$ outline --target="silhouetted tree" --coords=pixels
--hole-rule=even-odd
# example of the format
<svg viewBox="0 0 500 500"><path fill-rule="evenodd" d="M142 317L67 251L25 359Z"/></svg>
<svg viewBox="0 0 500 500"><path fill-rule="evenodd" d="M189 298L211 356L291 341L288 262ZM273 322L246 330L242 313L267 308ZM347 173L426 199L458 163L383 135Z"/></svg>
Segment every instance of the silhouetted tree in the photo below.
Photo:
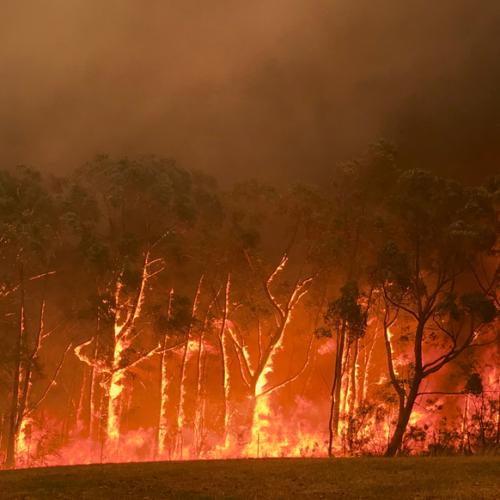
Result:
<svg viewBox="0 0 500 500"><path fill-rule="evenodd" d="M381 289L384 308L384 332L390 380L398 396L399 404L397 423L386 453L389 457L395 455L400 448L422 381L458 357L467 349L485 342L483 330L496 319L496 309L492 298L476 285L470 275L469 264L492 249L496 240L496 217L490 194L483 188L465 188L457 183L439 178L419 170L403 172L387 205L388 213L374 276L376 285ZM406 377L398 373L394 363L392 336L402 321L407 322L413 331L411 338L412 361Z"/></svg>

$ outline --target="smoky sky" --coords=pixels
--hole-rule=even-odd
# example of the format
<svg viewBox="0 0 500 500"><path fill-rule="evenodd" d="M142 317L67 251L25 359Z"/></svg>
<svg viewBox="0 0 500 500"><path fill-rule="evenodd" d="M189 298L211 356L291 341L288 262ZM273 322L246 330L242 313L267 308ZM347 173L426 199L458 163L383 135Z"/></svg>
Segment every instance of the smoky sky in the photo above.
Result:
<svg viewBox="0 0 500 500"><path fill-rule="evenodd" d="M448 175L472 178L497 172L500 158L500 4L498 0L42 0L2 0L0 10L0 162L4 167L26 162L51 172L64 173L101 152L119 156L152 153L176 158L184 167L201 169L229 181L258 176L269 180L317 180L327 175L335 163L360 155L370 143L383 138L398 144L402 163L432 169Z"/></svg>

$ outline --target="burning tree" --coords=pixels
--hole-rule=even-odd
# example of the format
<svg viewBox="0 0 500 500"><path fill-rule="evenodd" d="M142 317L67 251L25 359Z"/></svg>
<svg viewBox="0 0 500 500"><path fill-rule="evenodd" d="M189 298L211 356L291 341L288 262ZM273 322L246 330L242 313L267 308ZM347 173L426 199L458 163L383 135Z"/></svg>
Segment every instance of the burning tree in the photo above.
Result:
<svg viewBox="0 0 500 500"><path fill-rule="evenodd" d="M319 279L324 282L325 296L330 297L323 315L324 325L316 330L319 337L333 338L335 345L328 422L328 455L333 456L335 440L338 436L341 417L349 422L345 432L352 442L356 409L365 403L366 383L376 340L376 332L365 338L370 313L373 288L369 278L369 269L376 251L375 244L382 214L381 207L387 194L387 189L398 176L394 147L382 141L374 145L365 156L358 160L339 165L335 170L331 183L323 190L314 210L314 219L308 223L318 242L315 252L315 260L319 270ZM364 368L360 369L360 353L364 358Z"/></svg>
<svg viewBox="0 0 500 500"><path fill-rule="evenodd" d="M62 359L56 366L51 378L34 391L35 382L43 379L41 355L44 345L56 329L47 326L47 282L54 276L58 241L60 211L50 184L32 169L21 167L13 173L0 172L0 192L2 209L0 217L1 242L0 255L2 266L1 301L7 322L5 326L11 336L5 347L7 354L4 360L7 377L11 380L10 403L6 441L6 455L5 462L8 467L14 466L17 457L27 453L31 418L52 387L61 367Z"/></svg>
<svg viewBox="0 0 500 500"><path fill-rule="evenodd" d="M66 463L125 460L260 456L296 456L375 453L409 453L472 452L498 445L500 426L498 371L495 365L498 271L496 182L472 188L419 171L400 170L393 149L380 143L365 158L336 168L334 182L318 187L301 185L281 191L252 180L225 191L206 176L177 167L174 162L150 157L119 161L100 156L68 179L45 180L32 171L0 172L0 381L0 443L9 464L22 463L29 447L33 463Z"/></svg>
<svg viewBox="0 0 500 500"><path fill-rule="evenodd" d="M220 288L220 300L216 300L219 317L218 343L221 360L221 378L224 389L224 401L223 418L224 422L223 453L257 455L261 452L260 441L264 450L266 440L272 440L271 419L271 395L297 379L304 371L305 365L294 374L279 382L275 381L273 375L285 348L285 334L299 305L312 286L314 273L309 264L311 240L304 230L304 218L290 202L290 198L279 196L277 192L267 186L252 182L237 186L226 204L228 222L224 258L228 271ZM273 236L289 242L285 251L277 258L277 262L270 261L264 246L269 237L267 231L270 220L277 226ZM312 336L305 357L305 364L310 359L312 343ZM290 264L290 255L296 263L293 268Z"/></svg>
<svg viewBox="0 0 500 500"><path fill-rule="evenodd" d="M76 356L90 367L91 373L90 384L94 387L97 379L104 392L101 398L107 401L105 410L101 401L101 410L105 419L104 429L109 453L116 452L120 436L120 422L127 375L140 364L162 350L156 339L148 338L143 321L146 296L155 276L164 270L169 250L175 247L184 230L194 217L194 206L192 200L192 184L190 176L171 161L153 158L145 158L139 161L124 160L116 161L106 157L102 157L85 166L76 180L96 195L96 204L103 213L101 220L78 228L84 253L95 272L96 334L75 349ZM93 392L91 388L90 405L94 407ZM91 419L95 417L96 407L90 411Z"/></svg>
<svg viewBox="0 0 500 500"><path fill-rule="evenodd" d="M319 335L331 337L335 331L335 341L336 345L335 354L334 376L332 385L329 424L329 435L328 452L329 456L333 456L334 439L338 432L340 413L340 407L342 383L342 378L346 370L349 359L349 349L353 347L353 358L351 362L353 372L350 377L350 381L344 394L344 400L347 404L347 394L350 390L351 400L348 405L354 410L356 399L356 383L357 379L356 368L359 344L359 340L365 335L369 305L364 307L360 303L361 297L356 283L351 282L342 287L340 298L330 303L324 318L326 323L330 328L317 330Z"/></svg>
<svg viewBox="0 0 500 500"><path fill-rule="evenodd" d="M408 171L401 174L389 203L391 211L387 223L386 241L382 243L374 276L376 285L380 288L384 312L384 336L390 381L397 394L399 403L397 422L386 452L387 457L395 455L399 450L423 381L453 361L467 350L491 342L492 325L497 313L493 300L476 282L469 269L481 255L490 254L496 242L496 218L491 195L483 187L465 189L457 183L441 179L421 171ZM400 337L404 335L407 343L407 353L411 360L405 365L405 370L398 368L394 344L397 330ZM406 322L410 330L407 334L400 326Z"/></svg>

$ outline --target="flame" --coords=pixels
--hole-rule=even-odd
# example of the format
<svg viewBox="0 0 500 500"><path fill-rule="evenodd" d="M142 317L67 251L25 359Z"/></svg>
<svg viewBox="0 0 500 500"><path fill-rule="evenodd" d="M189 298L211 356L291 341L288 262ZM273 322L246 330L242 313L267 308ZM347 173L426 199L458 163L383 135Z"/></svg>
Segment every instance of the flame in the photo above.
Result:
<svg viewBox="0 0 500 500"><path fill-rule="evenodd" d="M319 457L327 455L328 386L321 378L330 371L334 353L331 339L317 340L310 368L285 390L275 390L287 369L294 371L296 362L289 368L290 352L297 339L287 333L278 339L259 373L256 358L257 346L245 341L260 338L257 326L253 337L242 332L233 318L203 322L206 328L201 339L193 330L185 345L186 353L184 361L183 345L167 350L164 342L160 357L149 360L142 379L127 376L126 359L132 337L125 331L123 315L115 325L110 366L94 363L95 376L82 377L90 386L92 378L91 414L95 416L101 431L82 433L79 421L61 422L49 405L22 420L16 439L17 467L104 462L124 462L175 459L199 459L260 457ZM422 391L428 394L420 397L411 415L405 440L407 453L424 453L449 446L457 450L481 446L481 431L494 444L499 420L500 382L499 353L493 345L479 360L484 394L464 394L464 379L450 380L447 373L428 380ZM386 365L378 358L386 346L374 321L359 346L351 345L346 354L343 383L341 387L341 411L338 436L335 442L335 455L382 454L395 428L397 404L387 376ZM140 419L130 421L127 404L143 381L148 397L157 401L156 420L146 426ZM394 327L388 336L398 378L406 377L407 366ZM91 340L75 348L76 360L92 360L85 351L96 348ZM155 395L149 389L147 374L157 378L159 391ZM230 313L230 289L226 283L226 297L223 303ZM77 419L91 419L87 410ZM117 299L123 306L125 298L118 294ZM60 429L65 426L67 430L63 439ZM178 441L178 430L182 430L182 440ZM181 370L183 361L186 365L184 375ZM242 367L247 363L248 374Z"/></svg>

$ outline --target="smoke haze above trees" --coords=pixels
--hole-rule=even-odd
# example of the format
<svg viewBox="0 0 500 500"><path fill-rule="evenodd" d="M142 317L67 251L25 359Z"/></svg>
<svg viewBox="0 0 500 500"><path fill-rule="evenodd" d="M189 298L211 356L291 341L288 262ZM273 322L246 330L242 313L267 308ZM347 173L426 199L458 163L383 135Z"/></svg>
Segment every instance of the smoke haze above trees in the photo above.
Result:
<svg viewBox="0 0 500 500"><path fill-rule="evenodd" d="M204 170L218 177L237 181L254 175L275 182L283 178L315 180L324 176L337 161L352 158L380 136L398 144L402 160L409 165L430 168L446 175L473 178L476 173L493 174L499 158L500 101L498 95L500 48L500 5L494 0L443 0L433 3L421 1L279 0L197 2L190 0L148 1L55 0L47 2L3 1L0 23L0 75L3 83L0 98L0 163L4 166L29 163L51 172L67 172L96 154L132 155L150 153L172 156L187 167Z"/></svg>

